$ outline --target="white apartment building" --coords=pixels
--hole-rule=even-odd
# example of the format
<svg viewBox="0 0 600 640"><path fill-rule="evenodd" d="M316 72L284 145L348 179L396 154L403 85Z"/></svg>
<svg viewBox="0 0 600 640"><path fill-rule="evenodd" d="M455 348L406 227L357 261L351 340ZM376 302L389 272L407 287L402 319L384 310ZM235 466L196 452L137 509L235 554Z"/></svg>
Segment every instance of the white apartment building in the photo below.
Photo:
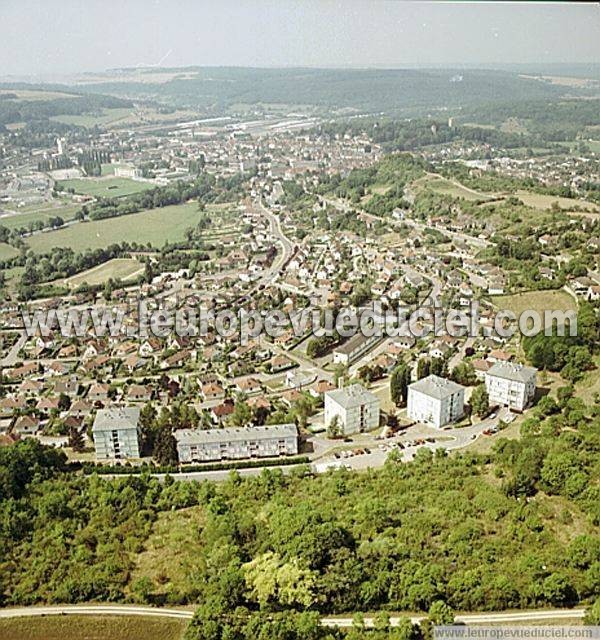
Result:
<svg viewBox="0 0 600 640"><path fill-rule="evenodd" d="M535 368L507 362L496 362L485 374L485 383L489 398L490 404L497 404L506 406L517 411L522 411L531 404L535 396L537 371Z"/></svg>
<svg viewBox="0 0 600 640"><path fill-rule="evenodd" d="M200 430L183 429L174 431L174 436L177 442L177 449L180 462L202 462L267 457L276 457L284 455L296 455L298 451L298 432L295 423L265 426Z"/></svg>
<svg viewBox="0 0 600 640"><path fill-rule="evenodd" d="M133 458L140 458L140 428L139 424L140 408L136 407L116 408L98 410L93 424L92 431L97 460Z"/></svg>
<svg viewBox="0 0 600 640"><path fill-rule="evenodd" d="M338 416L339 421L345 435L372 430L379 426L380 402L378 398L359 384L354 384L347 387L324 393L324 403L325 425L329 426L334 417Z"/></svg>
<svg viewBox="0 0 600 640"><path fill-rule="evenodd" d="M464 415L464 387L454 382L435 375L430 375L408 386L408 394L407 413L409 417L417 422L428 424L437 428L456 421Z"/></svg>

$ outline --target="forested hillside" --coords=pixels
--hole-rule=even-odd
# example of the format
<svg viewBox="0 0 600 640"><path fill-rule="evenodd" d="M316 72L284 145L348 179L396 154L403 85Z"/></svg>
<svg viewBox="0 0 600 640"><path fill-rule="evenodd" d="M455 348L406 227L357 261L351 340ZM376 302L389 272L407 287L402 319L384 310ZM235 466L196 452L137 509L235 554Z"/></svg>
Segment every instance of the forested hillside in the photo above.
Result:
<svg viewBox="0 0 600 640"><path fill-rule="evenodd" d="M282 69L190 67L171 71L180 75L159 85L146 82L123 82L128 70L121 71L119 82L103 82L84 87L88 91L143 98L156 98L173 105L198 107L217 111L241 104L278 104L333 108L347 108L364 111L393 111L410 108L461 106L488 104L500 100L515 101L557 97L564 93L564 88L521 77L513 72L486 70L424 69L320 69L304 68Z"/></svg>
<svg viewBox="0 0 600 640"><path fill-rule="evenodd" d="M204 602L211 617L243 605L250 610L309 610L338 613L381 609L422 611L440 599L459 611L543 606L568 606L600 595L600 467L600 404L586 405L567 388L560 392L558 401L543 402L523 427L520 441L500 441L491 457L465 454L453 457L421 451L412 464L389 461L382 470L359 474L339 472L317 477L304 472L285 477L278 471L265 471L260 477L243 479L234 474L225 484L160 482L147 476L113 480L76 476L65 470L61 455L28 441L0 451L0 490L1 596L3 606L46 602L135 601L172 604Z"/></svg>

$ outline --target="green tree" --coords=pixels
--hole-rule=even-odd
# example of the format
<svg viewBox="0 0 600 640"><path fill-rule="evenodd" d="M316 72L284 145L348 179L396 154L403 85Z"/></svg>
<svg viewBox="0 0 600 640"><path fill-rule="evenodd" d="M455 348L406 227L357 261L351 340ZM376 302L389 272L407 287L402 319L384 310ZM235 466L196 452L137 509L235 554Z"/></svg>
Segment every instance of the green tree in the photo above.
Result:
<svg viewBox="0 0 600 640"><path fill-rule="evenodd" d="M433 602L429 609L428 616L429 620L435 625L450 625L454 623L454 613L451 607L441 600Z"/></svg>
<svg viewBox="0 0 600 640"><path fill-rule="evenodd" d="M327 437L331 439L335 439L341 437L343 434L342 423L341 425L340 419L338 415L334 415L330 422L327 426Z"/></svg>
<svg viewBox="0 0 600 640"><path fill-rule="evenodd" d="M76 427L72 427L69 432L68 446L71 447L74 452L79 453L83 452L85 448L85 443L84 438L81 432Z"/></svg>
<svg viewBox="0 0 600 640"><path fill-rule="evenodd" d="M408 393L408 386L410 382L411 373L408 364L402 363L395 368L392 373L390 379L390 389L391 399L396 406L405 405L407 401Z"/></svg>
<svg viewBox="0 0 600 640"><path fill-rule="evenodd" d="M586 609L585 616L583 620L585 625L600 625L600 597L597 597L592 605Z"/></svg>
<svg viewBox="0 0 600 640"><path fill-rule="evenodd" d="M489 404L489 396L484 384L480 384L473 390L470 401L471 408L474 414L478 415L481 419L488 415L490 407Z"/></svg>
<svg viewBox="0 0 600 640"><path fill-rule="evenodd" d="M164 466L174 466L178 464L178 455L175 437L173 435L171 426L167 424L163 424L158 430L156 436L153 452L153 456L159 465Z"/></svg>

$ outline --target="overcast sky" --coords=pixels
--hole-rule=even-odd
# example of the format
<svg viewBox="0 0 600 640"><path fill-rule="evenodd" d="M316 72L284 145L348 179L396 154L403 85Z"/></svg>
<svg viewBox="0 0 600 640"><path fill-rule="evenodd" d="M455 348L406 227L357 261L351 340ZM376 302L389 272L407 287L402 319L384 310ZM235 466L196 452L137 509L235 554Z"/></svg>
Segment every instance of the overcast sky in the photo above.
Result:
<svg viewBox="0 0 600 640"><path fill-rule="evenodd" d="M600 5L594 4L433 3L374 0L61 0L0 0L0 75L71 73L160 63L165 66L204 65L277 66L303 65L320 66L414 65L440 63L600 62Z"/></svg>

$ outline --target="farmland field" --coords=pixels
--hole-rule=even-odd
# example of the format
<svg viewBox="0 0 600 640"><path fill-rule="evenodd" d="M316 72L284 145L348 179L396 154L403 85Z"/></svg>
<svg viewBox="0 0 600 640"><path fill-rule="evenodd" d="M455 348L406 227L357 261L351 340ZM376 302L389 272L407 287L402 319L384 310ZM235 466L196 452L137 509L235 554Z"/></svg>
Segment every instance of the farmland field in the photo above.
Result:
<svg viewBox="0 0 600 640"><path fill-rule="evenodd" d="M155 247L161 247L167 242L173 242L183 239L186 230L197 222L200 216L197 203L189 203L144 211L139 213L96 221L80 223L55 231L37 234L25 240L35 253L44 253L55 247L66 247L78 251L103 248L126 241L141 244L151 243Z"/></svg>
<svg viewBox="0 0 600 640"><path fill-rule="evenodd" d="M60 616L54 616L4 619L0 620L0 638L16 640L145 640L152 638L163 640L181 640L187 624L186 620L133 616L90 616L86 615Z"/></svg>
<svg viewBox="0 0 600 640"><path fill-rule="evenodd" d="M75 126L92 127L97 126L104 126L118 122L128 117L133 110L129 108L106 108L97 113L93 113L77 115L62 115L54 116L50 118L53 121Z"/></svg>
<svg viewBox="0 0 600 640"><path fill-rule="evenodd" d="M125 280L144 269L143 265L135 259L129 258L115 258L90 269L70 277L65 280L65 284L75 287L85 282L90 285L102 284L110 278L117 280Z"/></svg>
<svg viewBox="0 0 600 640"><path fill-rule="evenodd" d="M66 189L74 189L75 193L94 196L95 197L122 197L157 187L150 183L138 181L126 178L89 178L87 179L76 179L60 181L57 183Z"/></svg>

